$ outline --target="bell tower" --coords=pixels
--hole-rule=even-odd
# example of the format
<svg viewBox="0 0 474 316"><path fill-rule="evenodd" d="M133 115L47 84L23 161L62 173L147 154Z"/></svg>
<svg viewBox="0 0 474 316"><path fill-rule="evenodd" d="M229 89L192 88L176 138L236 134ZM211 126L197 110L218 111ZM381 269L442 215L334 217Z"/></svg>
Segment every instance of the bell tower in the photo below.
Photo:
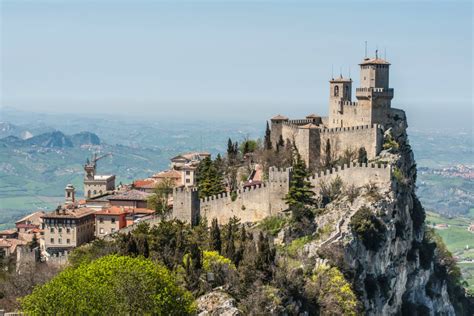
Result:
<svg viewBox="0 0 474 316"><path fill-rule="evenodd" d="M344 102L351 102L352 98L351 96L352 92L352 79L348 78L344 78L341 74L338 78L334 79L334 78L329 81L330 85L329 108L329 127L339 127L343 126L342 116L344 113Z"/></svg>

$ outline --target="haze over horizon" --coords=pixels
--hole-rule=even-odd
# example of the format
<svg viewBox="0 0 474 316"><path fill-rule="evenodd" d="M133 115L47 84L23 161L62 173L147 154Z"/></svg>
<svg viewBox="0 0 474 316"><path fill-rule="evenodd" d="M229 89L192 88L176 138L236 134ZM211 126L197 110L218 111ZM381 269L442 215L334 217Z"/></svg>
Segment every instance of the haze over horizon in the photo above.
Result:
<svg viewBox="0 0 474 316"><path fill-rule="evenodd" d="M32 2L3 1L1 11L1 53L2 73L0 106L41 113L68 113L156 118L195 119L251 119L257 121L279 113L297 117L314 112L323 115L327 115L328 79L341 73L354 79L353 89L359 85L358 64L364 56L364 42L368 41L369 55L373 56L376 49L392 63L390 85L396 90L392 106L406 110L411 128L472 128L472 5L470 1L444 2L396 2L392 1L291 3L281 1L252 3L207 2L201 3L131 1L59 2L54 1Z"/></svg>

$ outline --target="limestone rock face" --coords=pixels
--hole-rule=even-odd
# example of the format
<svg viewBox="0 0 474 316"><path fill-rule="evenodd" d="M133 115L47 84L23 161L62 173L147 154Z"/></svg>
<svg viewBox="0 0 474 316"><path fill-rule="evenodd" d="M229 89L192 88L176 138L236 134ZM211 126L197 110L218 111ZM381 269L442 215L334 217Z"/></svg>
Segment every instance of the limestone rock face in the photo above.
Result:
<svg viewBox="0 0 474 316"><path fill-rule="evenodd" d="M391 152L385 151L380 155L381 159L394 164L394 181L391 192L372 203L367 203L371 209L383 223L386 229L380 245L377 250L368 250L360 239L355 237L350 230L345 231L344 246L344 254L345 260L351 270L356 271L356 283L362 294L365 312L369 315L390 315L412 313L427 313L431 315L455 315L455 310L447 291L447 280L436 275L433 259L427 264L421 264L419 245L421 245L424 237L424 212L415 194L416 166L413 153L407 139L406 130L407 125L404 113L400 113L388 128L399 147Z"/></svg>
<svg viewBox="0 0 474 316"><path fill-rule="evenodd" d="M226 316L240 316L241 312L236 308L236 300L226 293L217 289L213 291L202 296L197 299L198 315L201 316L215 316L219 315Z"/></svg>

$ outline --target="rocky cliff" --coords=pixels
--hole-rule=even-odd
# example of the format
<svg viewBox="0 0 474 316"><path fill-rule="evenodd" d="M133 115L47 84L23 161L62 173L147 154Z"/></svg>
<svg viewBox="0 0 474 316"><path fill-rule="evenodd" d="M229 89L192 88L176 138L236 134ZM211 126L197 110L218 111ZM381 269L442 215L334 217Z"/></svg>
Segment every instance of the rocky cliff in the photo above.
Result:
<svg viewBox="0 0 474 316"><path fill-rule="evenodd" d="M376 160L393 164L393 180L391 188L377 188L368 186L358 189L357 196L352 199L343 194L326 206L327 211L315 221L320 229L335 223L337 227L331 237L325 240L313 242L305 247L306 253L309 257L324 257L339 267L351 278L366 315L455 315L468 314L463 289L456 283L459 272L449 257L443 257L446 251L438 246L435 239L429 236L424 223L425 216L423 208L415 193L416 173L416 165L406 132L407 123L404 113L396 110L392 123L386 126L384 150ZM337 256L334 249L339 249L343 258Z"/></svg>

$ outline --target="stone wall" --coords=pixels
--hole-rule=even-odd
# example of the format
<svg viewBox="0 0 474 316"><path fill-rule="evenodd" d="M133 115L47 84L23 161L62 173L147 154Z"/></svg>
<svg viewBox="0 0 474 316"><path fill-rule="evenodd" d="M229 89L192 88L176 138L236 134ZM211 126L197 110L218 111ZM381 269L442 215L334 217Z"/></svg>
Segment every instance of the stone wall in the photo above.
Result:
<svg viewBox="0 0 474 316"><path fill-rule="evenodd" d="M320 157L326 157L326 144L328 139L330 141L331 155L335 158L342 156L345 150L349 149L357 151L363 146L367 151L368 159L374 159L379 154L382 149L383 141L383 135L380 125L375 125L369 126L370 125L342 128L320 129L321 141L321 146Z"/></svg>
<svg viewBox="0 0 474 316"><path fill-rule="evenodd" d="M279 169L272 167L269 170L269 178L267 182L237 191L233 200L230 193L224 193L202 199L197 199L198 193L197 189L179 188L174 191L174 203L172 217L188 222L196 223L199 216L206 219L209 226L213 218L217 218L220 224L224 224L234 216L240 218L242 222L256 222L285 210L287 206L283 199L288 191L291 178L291 169ZM364 164L352 164L330 170L314 175L309 179L314 187L314 193L319 194L322 182L327 183L339 176L345 185L353 185L359 188L371 182L381 187L391 187L391 167L386 165Z"/></svg>
<svg viewBox="0 0 474 316"><path fill-rule="evenodd" d="M179 220L190 223L195 224L199 217L199 193L196 188L180 187L173 190L173 208L172 217Z"/></svg>
<svg viewBox="0 0 474 316"><path fill-rule="evenodd" d="M391 188L392 169L390 165L384 164L358 164L354 163L352 164L334 168L315 174L309 179L313 187L314 192L318 195L322 184L326 182L326 184L339 177L345 186L352 185L358 188L370 183L376 185L381 188Z"/></svg>

